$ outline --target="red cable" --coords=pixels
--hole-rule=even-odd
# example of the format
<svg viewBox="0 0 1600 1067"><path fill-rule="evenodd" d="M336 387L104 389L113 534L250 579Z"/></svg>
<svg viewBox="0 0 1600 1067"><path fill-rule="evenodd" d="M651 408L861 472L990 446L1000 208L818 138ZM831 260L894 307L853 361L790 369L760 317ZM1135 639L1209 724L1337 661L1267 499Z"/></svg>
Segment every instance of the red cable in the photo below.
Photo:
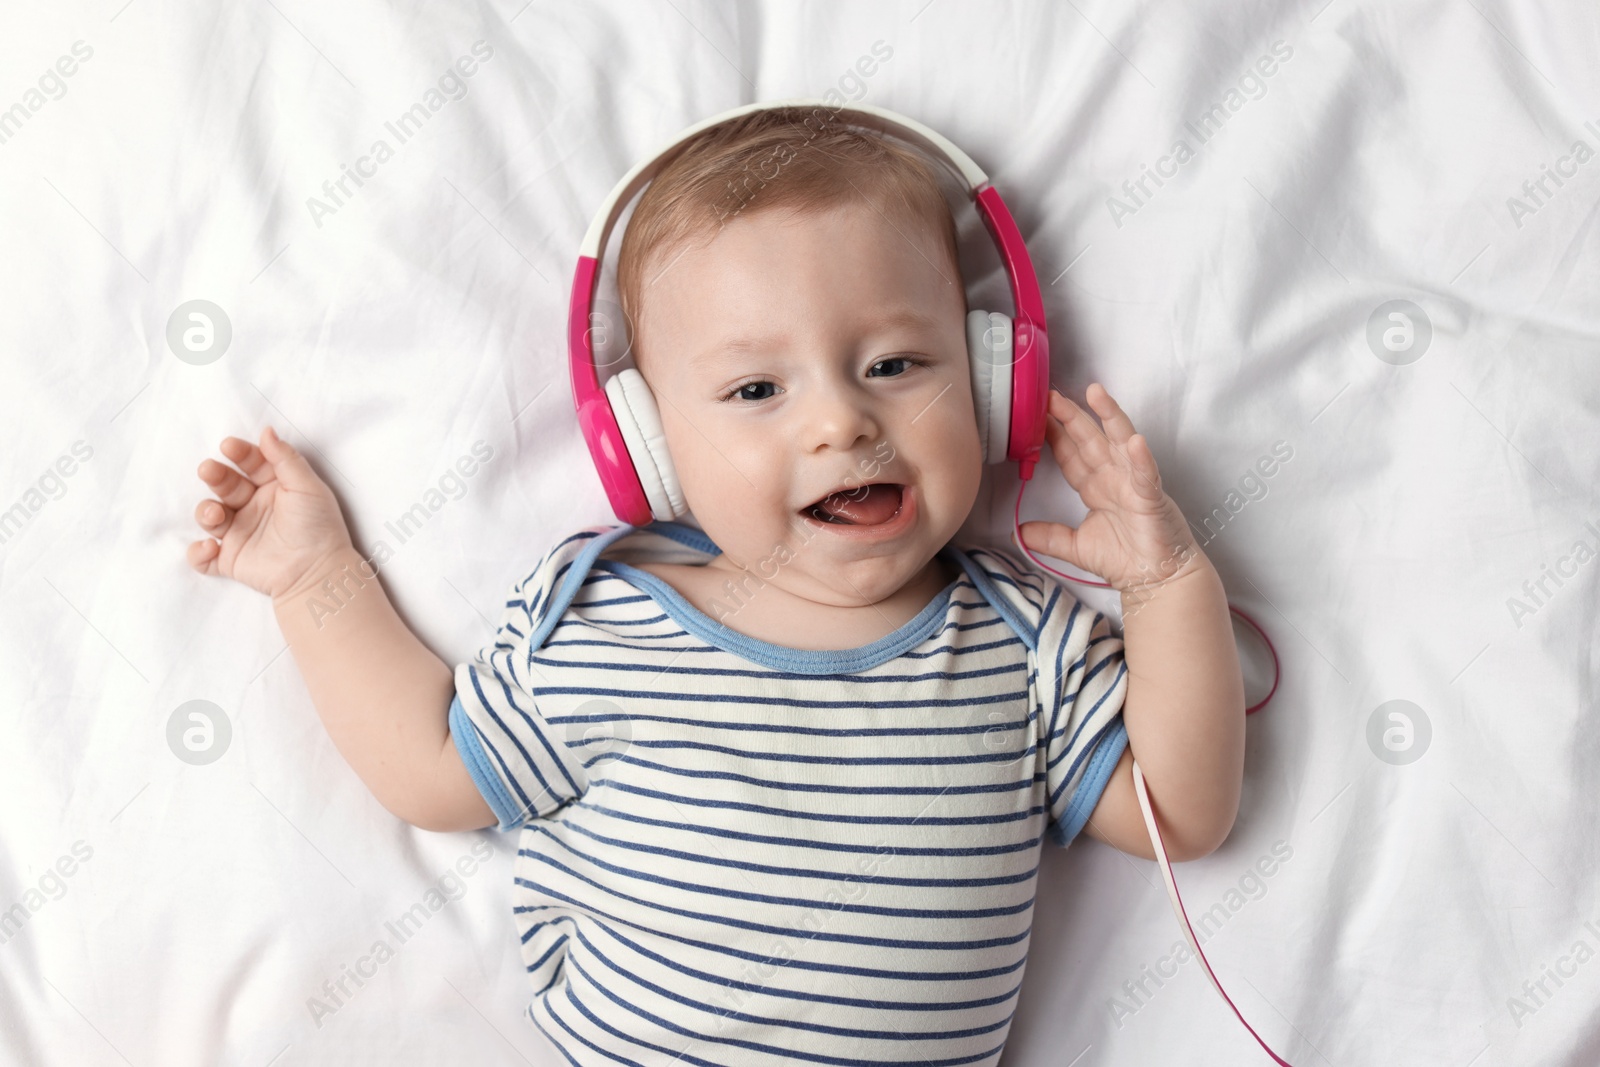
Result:
<svg viewBox="0 0 1600 1067"><path fill-rule="evenodd" d="M1292 1066L1275 1052L1247 1022L1237 1006L1223 989L1209 961L1201 948L1178 891L1176 881L1166 857L1164 841L1152 810L1143 806L1150 804L1141 769L1135 761L1135 785L1140 797L1142 813L1154 835L1153 842L1160 853L1160 865L1168 885L1177 915L1189 941L1213 985L1248 1032L1280 1067ZM1023 461L1021 482L1014 507L1013 524L1016 543L1023 553L1042 569L1080 584L1111 589L1109 583L1084 579L1062 572L1042 562L1023 543L1020 530L1020 505L1023 493L1032 471L1032 462ZM1266 697L1257 704L1246 709L1247 716L1265 706L1277 689L1280 676L1280 665L1275 649L1265 632L1249 615L1230 604L1229 610L1240 617L1261 636L1273 658L1274 668L1273 684Z"/></svg>

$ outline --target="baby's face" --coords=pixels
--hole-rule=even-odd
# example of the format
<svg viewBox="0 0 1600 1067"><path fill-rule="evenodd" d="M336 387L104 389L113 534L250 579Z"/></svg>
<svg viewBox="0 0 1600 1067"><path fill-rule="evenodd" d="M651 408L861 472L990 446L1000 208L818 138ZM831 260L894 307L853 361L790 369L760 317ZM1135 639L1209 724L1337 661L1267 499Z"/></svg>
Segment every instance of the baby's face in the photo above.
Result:
<svg viewBox="0 0 1600 1067"><path fill-rule="evenodd" d="M854 606L883 600L917 577L966 519L976 500L983 465L971 392L961 278L934 237L859 202L800 216L776 209L737 216L706 244L668 253L646 268L638 325L641 367L657 399L669 449L690 510L727 559L790 593L820 604ZM848 494L818 512L812 506L839 489ZM825 521L825 512L857 521Z"/></svg>

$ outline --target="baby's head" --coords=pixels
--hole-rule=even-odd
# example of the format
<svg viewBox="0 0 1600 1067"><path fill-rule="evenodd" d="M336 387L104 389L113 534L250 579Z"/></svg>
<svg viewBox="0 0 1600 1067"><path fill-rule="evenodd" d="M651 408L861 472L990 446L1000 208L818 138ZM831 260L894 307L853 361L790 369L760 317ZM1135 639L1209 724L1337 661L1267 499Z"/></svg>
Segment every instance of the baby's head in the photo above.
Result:
<svg viewBox="0 0 1600 1067"><path fill-rule="evenodd" d="M826 110L774 109L744 115L698 134L648 187L627 226L619 257L618 282L624 312L633 328L633 358L656 398L667 443L689 510L728 559L791 593L819 603L843 606L881 601L919 576L970 515L984 466L971 388L962 284L954 223L930 162L891 140L845 127ZM824 508L814 507L835 490L847 492Z"/></svg>

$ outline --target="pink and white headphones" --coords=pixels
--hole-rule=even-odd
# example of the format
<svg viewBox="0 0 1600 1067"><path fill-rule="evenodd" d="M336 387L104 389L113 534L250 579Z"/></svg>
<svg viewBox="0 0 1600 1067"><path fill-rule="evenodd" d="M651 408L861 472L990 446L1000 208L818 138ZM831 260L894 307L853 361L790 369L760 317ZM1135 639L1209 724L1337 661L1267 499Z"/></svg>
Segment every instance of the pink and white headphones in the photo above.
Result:
<svg viewBox="0 0 1600 1067"><path fill-rule="evenodd" d="M620 521L636 526L680 517L688 511L667 447L654 397L636 368L622 369L600 387L594 344L595 305L606 241L623 209L676 156L686 140L705 129L755 111L785 107L810 108L826 122L842 122L894 136L917 147L956 172L997 245L1010 286L1015 315L973 309L967 316L969 362L980 439L987 463L1018 462L1020 480L1013 520L1017 546L1039 567L1080 584L1109 587L1059 571L1039 560L1020 540L1020 501L1044 442L1049 385L1049 348L1043 300L1035 271L1014 218L983 170L953 143L926 126L888 110L860 104L835 107L815 98L754 103L720 113L688 128L625 174L602 203L584 236L571 290L568 327L569 370L579 424L614 512ZM1218 993L1277 1064L1289 1067L1251 1028L1222 988L1203 953L1182 904L1138 762L1131 765L1136 793L1180 927ZM1275 650L1259 624L1230 605L1266 642L1275 662L1273 688L1248 714L1264 706L1278 687L1278 663Z"/></svg>
<svg viewBox="0 0 1600 1067"><path fill-rule="evenodd" d="M974 399L980 436L988 462L1017 461L1026 480L1043 445L1049 384L1049 351L1041 289L1020 233L1006 205L981 168L951 142L929 128L890 111L864 105L835 108L819 100L799 99L753 104L729 110L691 126L623 176L599 208L584 237L571 293L568 329L570 375L579 423L615 514L623 522L636 525L679 518L687 509L662 433L656 402L641 375L631 367L613 375L601 389L593 346L594 308L605 244L618 217L637 192L677 155L685 140L712 126L755 111L786 107L810 108L826 122L843 122L897 136L948 165L957 173L997 243L1010 285L1015 315L975 310L968 312L967 327Z"/></svg>

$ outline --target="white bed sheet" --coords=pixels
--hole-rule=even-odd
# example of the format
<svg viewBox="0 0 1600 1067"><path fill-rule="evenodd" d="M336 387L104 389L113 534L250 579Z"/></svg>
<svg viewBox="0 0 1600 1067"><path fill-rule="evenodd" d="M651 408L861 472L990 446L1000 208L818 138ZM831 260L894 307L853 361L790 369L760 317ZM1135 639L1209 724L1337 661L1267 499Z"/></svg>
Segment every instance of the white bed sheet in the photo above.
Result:
<svg viewBox="0 0 1600 1067"><path fill-rule="evenodd" d="M1596 895L1595 563L1571 551L1598 542L1600 91L1593 6L1460 2L961 4L482 3L446 9L290 0L200 8L155 0L13 9L0 40L0 108L24 107L1 142L0 509L26 508L0 548L0 909L23 903L27 920L0 944L0 1062L26 1064L556 1063L521 1012L528 999L508 916L510 837L430 834L400 826L370 796L327 739L263 597L186 569L199 462L222 437L274 424L331 480L366 548L480 440L494 456L383 568L388 593L433 649L457 662L481 646L502 591L562 532L611 518L570 413L562 338L572 257L593 207L632 161L683 126L745 101L838 91L928 122L973 154L1009 198L1046 285L1058 386L1106 382L1153 444L1169 491L1196 523L1222 506L1206 546L1236 601L1267 625L1284 659L1279 695L1251 724L1242 811L1224 848L1177 871L1192 913L1215 910L1208 955L1247 1018L1292 1064L1502 1065L1600 1063L1600 896ZM1033 951L1005 1065L1265 1064L1192 961L1153 981L1179 938L1154 866L1088 840L1045 853ZM175 709L200 698L224 709L233 739L215 764L180 763L165 739ZM233 340L215 363L180 362L166 344L168 317L195 298L225 310ZM1374 710L1399 698L1421 707L1432 728L1426 754L1403 767L1378 760L1366 737ZM1411 300L1431 322L1431 343L1405 366L1377 358L1368 318L1392 300ZM481 40L493 52L404 144L386 129ZM387 927L475 848L493 856L404 944ZM1004 542L1015 475L996 468L971 531ZM383 138L394 150L333 212L307 206ZM329 1014L314 1003L382 938L395 952ZM1028 515L1080 513L1048 463L1025 500ZM992 260L968 260L979 303L1006 307ZM1572 573L1534 603L1522 587L1558 565ZM1281 441L1293 455L1257 484L1248 472ZM880 40L893 52L868 77L850 73ZM963 249L989 254L969 218ZM1205 142L1188 129L1219 104ZM1170 175L1128 194L1147 167ZM1267 678L1251 645L1251 692Z"/></svg>

